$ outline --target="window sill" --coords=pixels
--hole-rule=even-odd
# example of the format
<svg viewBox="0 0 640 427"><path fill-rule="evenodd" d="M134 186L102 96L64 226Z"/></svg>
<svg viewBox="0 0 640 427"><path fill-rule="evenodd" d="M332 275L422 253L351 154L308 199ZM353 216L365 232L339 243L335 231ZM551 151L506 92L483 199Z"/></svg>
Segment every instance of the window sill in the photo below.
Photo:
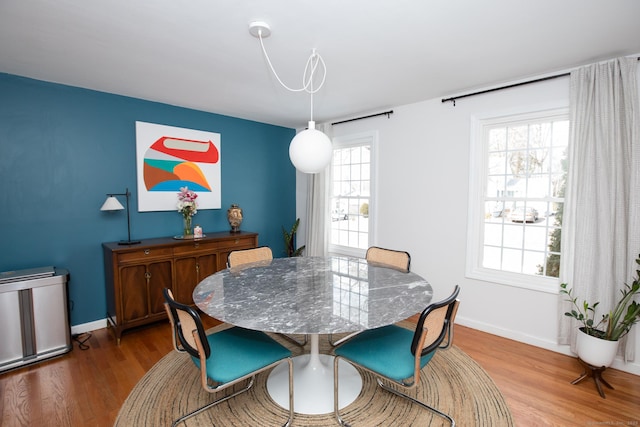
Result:
<svg viewBox="0 0 640 427"><path fill-rule="evenodd" d="M510 286L541 292L553 294L559 294L559 279L554 277L535 276L508 272L483 268L471 268L466 271L465 277L478 280Z"/></svg>

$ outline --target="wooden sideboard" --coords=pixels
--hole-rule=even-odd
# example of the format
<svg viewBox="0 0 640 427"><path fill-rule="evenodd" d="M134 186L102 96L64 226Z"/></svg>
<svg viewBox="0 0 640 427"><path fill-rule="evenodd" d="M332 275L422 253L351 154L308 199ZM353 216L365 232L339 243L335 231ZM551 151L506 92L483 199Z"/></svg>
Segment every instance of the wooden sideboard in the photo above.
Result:
<svg viewBox="0 0 640 427"><path fill-rule="evenodd" d="M163 288L171 289L176 300L186 304L193 304L192 293L197 284L206 277L226 267L228 253L234 250L258 247L258 233L242 232L224 232L206 233L205 237L197 239L158 238L142 240L140 244L128 246L120 245L116 242L103 243L105 271L108 326L113 327L118 345L123 332L122 331L167 318L164 307Z"/></svg>

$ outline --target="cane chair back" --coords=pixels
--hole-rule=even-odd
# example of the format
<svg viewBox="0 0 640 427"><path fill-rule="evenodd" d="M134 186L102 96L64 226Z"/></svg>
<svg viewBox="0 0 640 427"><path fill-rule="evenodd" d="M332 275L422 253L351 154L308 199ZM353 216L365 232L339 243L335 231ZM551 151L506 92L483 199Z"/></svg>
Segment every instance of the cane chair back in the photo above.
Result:
<svg viewBox="0 0 640 427"><path fill-rule="evenodd" d="M411 258L408 252L383 248L372 246L367 251L365 257L367 261L388 266L405 271L409 271Z"/></svg>
<svg viewBox="0 0 640 427"><path fill-rule="evenodd" d="M229 253L227 261L227 266L231 268L250 263L261 261L268 261L273 259L272 250L266 246L261 247L241 250L235 250Z"/></svg>

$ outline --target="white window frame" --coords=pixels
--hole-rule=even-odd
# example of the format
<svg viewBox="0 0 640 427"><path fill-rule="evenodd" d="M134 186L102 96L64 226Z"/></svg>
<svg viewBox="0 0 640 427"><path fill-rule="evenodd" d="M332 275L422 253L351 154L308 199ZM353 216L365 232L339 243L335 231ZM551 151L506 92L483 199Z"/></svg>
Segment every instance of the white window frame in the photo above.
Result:
<svg viewBox="0 0 640 427"><path fill-rule="evenodd" d="M377 130L365 132L333 138L332 141L334 150L345 148L352 146L370 144L370 185L368 227L368 246L370 246L374 240L374 236L376 212L375 203L377 168L377 156L378 134ZM331 241L331 209L330 202L332 195L332 187L333 181L332 172L330 172L328 177L327 194L327 211L326 230L328 252L331 254L357 257L364 258L366 254L366 249L334 244ZM330 171L333 170L333 163L330 167Z"/></svg>
<svg viewBox="0 0 640 427"><path fill-rule="evenodd" d="M487 127L502 123L523 122L548 119L569 118L569 108L556 109L524 113L519 113L497 116L476 116L471 118L469 204L466 267L466 277L480 280L549 293L558 294L559 279L555 277L541 276L491 269L483 267L484 223L484 208L487 180L487 174L488 148L484 140L484 134Z"/></svg>

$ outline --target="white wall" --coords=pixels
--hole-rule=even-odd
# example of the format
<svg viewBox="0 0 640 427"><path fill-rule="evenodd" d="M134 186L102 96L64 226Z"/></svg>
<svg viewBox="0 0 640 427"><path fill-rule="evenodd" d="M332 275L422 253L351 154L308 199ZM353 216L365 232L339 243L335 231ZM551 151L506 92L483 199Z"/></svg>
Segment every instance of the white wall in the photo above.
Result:
<svg viewBox="0 0 640 427"><path fill-rule="evenodd" d="M527 111L567 107L569 102L569 77L561 78L458 100L455 107L450 103L442 103L440 98L413 104L393 107L394 113L389 119L384 116L337 125L332 128L334 137L374 130L379 132L377 207L377 227L374 244L409 251L412 257L412 270L426 278L433 286L436 299L449 295L455 283L461 286L461 305L457 320L459 324L570 355L569 347L556 345L557 294L547 293L465 278L469 179L470 123L473 115L509 114ZM613 367L640 375L640 327L635 327L636 341L636 362L626 364L617 359ZM306 197L306 182L301 175L298 190L299 197ZM303 219L305 201L298 200L299 214Z"/></svg>

